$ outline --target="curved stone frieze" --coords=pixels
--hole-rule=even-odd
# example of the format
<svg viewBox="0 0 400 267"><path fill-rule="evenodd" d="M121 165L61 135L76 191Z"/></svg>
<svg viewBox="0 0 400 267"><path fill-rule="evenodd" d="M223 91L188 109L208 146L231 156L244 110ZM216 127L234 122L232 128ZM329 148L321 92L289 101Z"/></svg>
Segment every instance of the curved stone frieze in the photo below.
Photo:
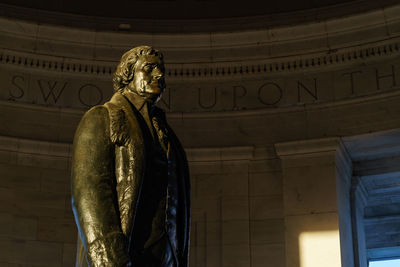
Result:
<svg viewBox="0 0 400 267"><path fill-rule="evenodd" d="M161 101L160 106L168 112L185 112L230 111L260 109L272 109L281 107L302 105L306 103L320 103L335 102L392 90L398 90L400 73L400 58L396 55L377 62L364 60L348 68L315 68L315 71L303 72L291 72L290 74L274 73L235 76L230 79L205 79L183 80L173 79L167 80L167 90ZM32 68L13 67L11 63L0 64L1 73L0 78L1 84L0 99L14 101L44 105L84 109L106 102L113 93L110 75L97 75L104 77L100 79L93 75L78 75L74 73L57 71L45 71L42 67Z"/></svg>
<svg viewBox="0 0 400 267"><path fill-rule="evenodd" d="M166 63L166 74L170 80L176 80L189 79L193 80L212 79L230 79L236 76L277 73L311 71L324 67L347 67L345 65L349 65L369 59L383 58L400 54L400 37L366 45L360 45L350 49L333 50L328 53L317 53L288 58L287 57L252 60L247 60L228 62L200 63ZM118 63L113 61L106 62L96 61L91 62L67 58L17 52L3 49L0 53L0 64L10 64L18 67L31 68L43 71L51 71L75 74L80 74L93 75L100 79L109 79Z"/></svg>
<svg viewBox="0 0 400 267"><path fill-rule="evenodd" d="M400 4L379 10L349 17L294 26L225 33L171 34L137 34L101 32L32 23L0 18L0 78L1 84L0 99L35 104L83 109L105 102L112 94L111 76L121 54L129 48L143 43L155 46L164 52L166 58L167 90L160 105L169 112L197 112L266 109L302 105L306 103L328 103L397 89L400 72Z"/></svg>

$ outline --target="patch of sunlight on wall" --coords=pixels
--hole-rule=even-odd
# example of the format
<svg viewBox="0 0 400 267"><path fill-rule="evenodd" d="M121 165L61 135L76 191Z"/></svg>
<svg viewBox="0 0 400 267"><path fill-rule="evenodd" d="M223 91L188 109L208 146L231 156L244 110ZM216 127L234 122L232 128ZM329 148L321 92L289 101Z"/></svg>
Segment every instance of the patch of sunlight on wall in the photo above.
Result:
<svg viewBox="0 0 400 267"><path fill-rule="evenodd" d="M341 266L340 243L338 230L334 230L330 231L317 231L303 232L299 235L299 239L300 267L334 267Z"/></svg>

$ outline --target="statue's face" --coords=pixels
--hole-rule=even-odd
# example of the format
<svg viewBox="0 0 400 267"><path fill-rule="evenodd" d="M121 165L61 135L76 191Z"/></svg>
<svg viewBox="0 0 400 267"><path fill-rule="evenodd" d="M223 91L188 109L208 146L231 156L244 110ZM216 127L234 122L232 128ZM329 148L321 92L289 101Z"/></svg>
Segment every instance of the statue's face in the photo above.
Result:
<svg viewBox="0 0 400 267"><path fill-rule="evenodd" d="M142 97L144 97L147 101L155 103L161 96L166 87L165 83L165 79L164 66L162 62L159 57L152 55L141 55L137 61L134 68L134 77L132 81L128 84L127 89L137 94Z"/></svg>

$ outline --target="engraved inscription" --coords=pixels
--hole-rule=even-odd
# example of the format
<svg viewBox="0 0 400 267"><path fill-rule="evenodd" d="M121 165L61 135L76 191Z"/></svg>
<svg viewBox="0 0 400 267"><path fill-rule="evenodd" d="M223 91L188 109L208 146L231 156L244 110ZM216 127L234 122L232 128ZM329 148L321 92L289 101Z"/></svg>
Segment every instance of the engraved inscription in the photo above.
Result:
<svg viewBox="0 0 400 267"><path fill-rule="evenodd" d="M247 92L247 90L244 86L238 85L240 86L233 86L233 109L238 109L239 107L237 103L237 98L239 97L243 98L242 97L246 96Z"/></svg>
<svg viewBox="0 0 400 267"><path fill-rule="evenodd" d="M101 89L95 85L91 84L85 84L79 88L78 95L78 96L80 103L88 107L91 107L100 104L103 100L103 94Z"/></svg>
<svg viewBox="0 0 400 267"><path fill-rule="evenodd" d="M43 99L47 104L47 102L51 95L54 102L56 104L67 85L67 82L64 82L64 84L59 86L57 81L51 81L37 80L40 90L42 94Z"/></svg>
<svg viewBox="0 0 400 267"><path fill-rule="evenodd" d="M24 91L23 84L25 83L25 79L24 77L19 75L15 75L14 77L13 75L11 82L14 87L9 90L9 92L10 100L14 100L19 99L23 97L25 92Z"/></svg>
<svg viewBox="0 0 400 267"><path fill-rule="evenodd" d="M346 73L345 73L341 76L349 76L351 92L352 95L356 94L355 93L355 89L354 74L362 74L362 71L354 71Z"/></svg>
<svg viewBox="0 0 400 267"><path fill-rule="evenodd" d="M198 80L195 84L184 85L180 83L172 83L173 91L169 87L165 92L163 97L159 103L161 108L171 112L198 111L220 111L241 110L263 108L275 108L283 105L287 106L324 101L336 101L356 96L371 95L377 91L400 90L398 79L400 64L393 62L379 65L358 67L354 69L338 70L331 73L311 74L303 74L301 78L288 76L277 76L237 81L219 80L217 84L209 80ZM37 99L42 103L50 105L82 108L102 104L106 96L112 93L110 81L100 80L94 83L86 82L79 83L80 76L77 81L72 82L50 78L38 78L31 74L15 73L5 70L8 79L4 81L7 89L0 97L4 100L11 100L37 104Z"/></svg>
<svg viewBox="0 0 400 267"><path fill-rule="evenodd" d="M201 88L199 88L198 91L198 102L199 106L205 109L210 109L216 106L217 100L217 90L218 89L214 88L213 92L214 90L213 96L211 96L212 99L209 104L206 104L202 103L202 93L203 89ZM206 95L209 96L211 95Z"/></svg>
<svg viewBox="0 0 400 267"><path fill-rule="evenodd" d="M283 94L283 90L282 89L278 84L271 82L267 83L265 83L259 87L258 92L258 100L263 104L268 106L272 106L277 104L278 103L279 103L282 98ZM269 92L268 94L265 92Z"/></svg>
<svg viewBox="0 0 400 267"><path fill-rule="evenodd" d="M302 96L301 92L304 91L309 95L315 100L318 100L317 87L317 81L315 77L314 80L314 88L313 90L306 86L301 82L299 81L297 81L298 97L298 102L301 103L302 101Z"/></svg>

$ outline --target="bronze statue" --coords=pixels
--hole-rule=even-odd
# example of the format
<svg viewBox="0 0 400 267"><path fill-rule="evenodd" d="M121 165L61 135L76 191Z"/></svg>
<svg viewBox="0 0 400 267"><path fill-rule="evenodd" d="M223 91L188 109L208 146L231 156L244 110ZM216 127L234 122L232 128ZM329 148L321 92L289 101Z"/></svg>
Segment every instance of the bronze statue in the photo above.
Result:
<svg viewBox="0 0 400 267"><path fill-rule="evenodd" d="M163 57L159 51L147 46L140 46L130 50L123 55L113 77L113 85L115 93L109 102L92 108L84 115L77 129L74 139L74 148L72 166L72 206L79 232L76 266L115 267L125 266L142 267L188 267L190 214L189 177L187 162L184 151L173 131L166 122L165 115L161 109L155 106L165 89L165 75Z"/></svg>

